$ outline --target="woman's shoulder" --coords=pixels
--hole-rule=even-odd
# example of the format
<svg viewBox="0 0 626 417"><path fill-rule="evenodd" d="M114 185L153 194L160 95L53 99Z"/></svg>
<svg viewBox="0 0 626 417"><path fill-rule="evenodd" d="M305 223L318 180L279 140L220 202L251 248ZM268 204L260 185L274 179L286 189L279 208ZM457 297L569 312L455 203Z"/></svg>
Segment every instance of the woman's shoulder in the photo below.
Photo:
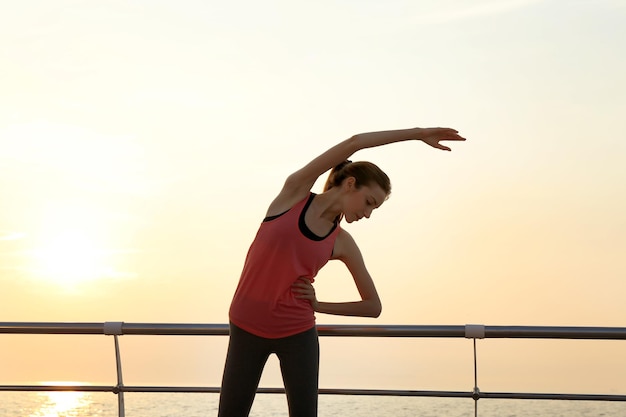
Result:
<svg viewBox="0 0 626 417"><path fill-rule="evenodd" d="M297 192L292 190L286 190L284 186L281 191L274 199L270 204L268 208L266 213L266 217L278 215L287 211L310 196L311 192L310 190L302 191Z"/></svg>
<svg viewBox="0 0 626 417"><path fill-rule="evenodd" d="M308 177L306 167L289 175L285 181L280 191L268 208L268 215L276 214L288 210L296 204L310 195L315 180Z"/></svg>
<svg viewBox="0 0 626 417"><path fill-rule="evenodd" d="M360 251L356 242L348 231L340 227L338 227L339 230L336 238L334 247L333 252L333 259L343 259L357 255L360 256Z"/></svg>

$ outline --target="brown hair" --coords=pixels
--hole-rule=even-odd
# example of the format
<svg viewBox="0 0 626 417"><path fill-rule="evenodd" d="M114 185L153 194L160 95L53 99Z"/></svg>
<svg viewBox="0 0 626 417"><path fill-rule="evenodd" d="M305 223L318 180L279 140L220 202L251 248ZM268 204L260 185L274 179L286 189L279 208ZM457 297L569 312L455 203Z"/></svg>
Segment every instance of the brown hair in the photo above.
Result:
<svg viewBox="0 0 626 417"><path fill-rule="evenodd" d="M343 180L349 177L354 177L356 180L355 186L358 188L364 185L376 184L380 186L387 196L391 193L391 185L389 177L377 166L371 162L363 161L352 162L347 159L332 169L324 186L324 191L341 184Z"/></svg>

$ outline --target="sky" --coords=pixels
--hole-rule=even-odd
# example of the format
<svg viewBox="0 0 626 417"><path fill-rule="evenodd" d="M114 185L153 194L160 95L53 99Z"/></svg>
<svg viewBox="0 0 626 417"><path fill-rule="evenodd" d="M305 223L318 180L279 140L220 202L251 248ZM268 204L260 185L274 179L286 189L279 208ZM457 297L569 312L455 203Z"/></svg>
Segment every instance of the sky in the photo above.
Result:
<svg viewBox="0 0 626 417"><path fill-rule="evenodd" d="M318 315L318 323L466 325L626 326L626 141L626 3L622 0L486 0L204 1L26 1L2 3L0 22L0 321L224 323L247 249L268 206L288 175L337 142L361 132L440 125L457 129L468 141L451 144L452 152L443 152L414 141L360 151L351 159L373 161L389 174L393 187L391 198L367 221L344 226L357 240L383 301L383 313L377 320ZM481 390L626 393L626 362L621 341L479 340L478 344ZM424 339L322 339L321 387L472 390L472 341ZM1 383L56 380L114 383L113 341L100 336L2 335ZM227 338L121 336L126 384L219 385ZM352 301L358 294L343 264L331 261L315 279L320 301ZM271 358L261 385L280 386L276 361ZM313 191L321 192L322 178Z"/></svg>

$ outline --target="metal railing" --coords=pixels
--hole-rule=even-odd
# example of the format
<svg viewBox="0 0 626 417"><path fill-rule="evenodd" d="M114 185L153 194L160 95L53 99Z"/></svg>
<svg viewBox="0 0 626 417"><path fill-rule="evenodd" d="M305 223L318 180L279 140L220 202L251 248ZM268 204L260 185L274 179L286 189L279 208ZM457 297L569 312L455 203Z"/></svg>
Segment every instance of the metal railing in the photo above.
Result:
<svg viewBox="0 0 626 417"><path fill-rule="evenodd" d="M482 392L478 389L476 339L493 338L522 339L569 339L602 340L626 340L626 327L571 327L537 326L429 325L318 325L318 334L323 337L465 338L473 340L474 362L474 387L472 391L387 390L379 389L319 389L321 395L359 395L468 398L474 399L475 416L478 416L478 400L483 398L488 399L510 399L604 401L617 401L626 402L626 394L621 395L549 393L493 392ZM83 385L0 385L0 391L59 391L112 392L118 396L118 417L125 417L124 392L178 393L219 393L219 387L188 386L128 386L123 384L121 355L118 336L125 335L228 336L230 327L226 324L181 324L109 322L97 323L23 322L0 322L0 334L38 334L103 335L113 336L116 360L117 385L105 386ZM285 393L283 388L259 388L258 393Z"/></svg>

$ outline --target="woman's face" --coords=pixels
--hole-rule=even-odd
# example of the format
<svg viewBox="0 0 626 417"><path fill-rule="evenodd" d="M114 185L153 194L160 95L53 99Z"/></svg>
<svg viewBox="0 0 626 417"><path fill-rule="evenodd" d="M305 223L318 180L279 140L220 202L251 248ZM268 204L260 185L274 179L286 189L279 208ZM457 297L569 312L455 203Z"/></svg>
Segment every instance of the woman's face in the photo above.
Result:
<svg viewBox="0 0 626 417"><path fill-rule="evenodd" d="M369 218L373 210L381 206L386 199L387 195L381 187L376 184L372 184L367 186L356 187L353 182L348 183L347 191L344 202L344 218L349 223L365 218Z"/></svg>

